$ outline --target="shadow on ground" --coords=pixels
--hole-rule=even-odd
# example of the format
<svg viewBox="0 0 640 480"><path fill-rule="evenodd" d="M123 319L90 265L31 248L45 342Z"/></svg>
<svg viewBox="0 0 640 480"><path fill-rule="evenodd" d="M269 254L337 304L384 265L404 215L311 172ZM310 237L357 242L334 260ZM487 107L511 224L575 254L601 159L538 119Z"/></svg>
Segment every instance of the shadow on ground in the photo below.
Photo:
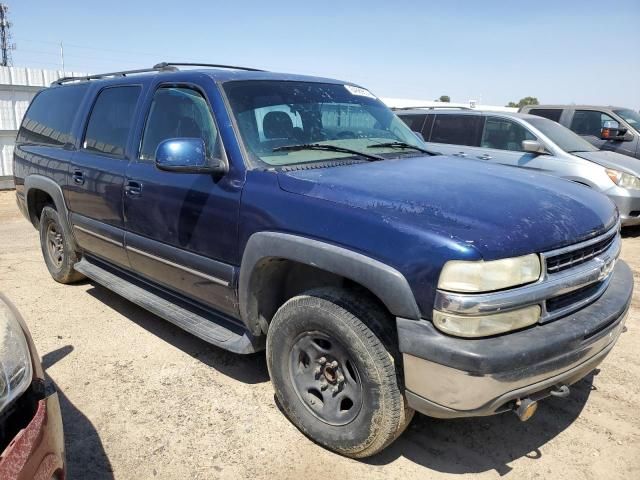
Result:
<svg viewBox="0 0 640 480"><path fill-rule="evenodd" d="M87 292L95 298L143 328L147 331L225 375L247 384L255 384L269 381L269 377L265 357L263 353L244 355L235 354L222 349L208 343L138 306L122 297L99 285L91 283L92 287Z"/></svg>
<svg viewBox="0 0 640 480"><path fill-rule="evenodd" d="M47 374L47 380L50 385L58 393L62 414L65 442L65 449L67 469L67 476L69 480L89 478L97 480L110 480L114 478L111 465L96 429L91 422L67 397ZM43 355L42 360L42 367L46 370L73 351L73 347L68 345Z"/></svg>
<svg viewBox="0 0 640 480"><path fill-rule="evenodd" d="M441 472L457 474L478 473L494 470L501 475L509 473L511 469L508 464L518 458L525 456L534 460L542 457L541 447L571 425L583 409L593 388L593 373L584 379L571 387L571 395L566 399L549 398L541 402L536 415L527 422L521 422L516 416L509 413L488 417L446 420L435 419L417 414L409 428L400 439L379 454L364 462L376 465L388 464L399 457L404 457L427 468Z"/></svg>
<svg viewBox="0 0 640 480"><path fill-rule="evenodd" d="M477 473L494 470L502 476L512 471L508 464L518 458L525 456L534 460L542 457L540 448L571 425L583 409L593 388L593 373L583 380L571 387L571 395L566 399L548 399L542 402L535 416L526 423L520 422L515 415L507 414L481 418L442 420L416 415L410 427L396 442L379 454L362 462L373 465L387 465L401 456L429 469L452 474ZM264 353L244 356L228 352L207 343L106 289L93 283L88 293L149 332L222 373L241 382L252 384L269 381Z"/></svg>
<svg viewBox="0 0 640 480"><path fill-rule="evenodd" d="M640 226L634 226L630 227L626 227L621 230L621 236L624 238L633 238L640 237Z"/></svg>

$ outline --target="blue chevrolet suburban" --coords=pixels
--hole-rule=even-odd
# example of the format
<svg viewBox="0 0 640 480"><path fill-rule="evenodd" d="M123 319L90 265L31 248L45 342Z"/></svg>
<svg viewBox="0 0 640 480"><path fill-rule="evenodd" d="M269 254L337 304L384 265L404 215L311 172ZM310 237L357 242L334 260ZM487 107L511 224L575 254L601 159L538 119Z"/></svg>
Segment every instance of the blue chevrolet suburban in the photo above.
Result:
<svg viewBox="0 0 640 480"><path fill-rule="evenodd" d="M525 421L534 414L541 398L570 395L570 386L590 373L612 349L622 331L634 284L631 271L620 256L619 216L614 206L604 195L570 182L517 169L432 154L422 141L368 90L347 82L228 66L161 63L150 69L59 80L33 98L17 136L14 171L18 206L39 232L44 260L54 280L66 284L86 277L218 347L243 354L266 350L267 363L277 398L290 420L311 439L339 453L356 458L372 455L389 445L407 426L415 411L438 418L480 416L512 411Z"/></svg>

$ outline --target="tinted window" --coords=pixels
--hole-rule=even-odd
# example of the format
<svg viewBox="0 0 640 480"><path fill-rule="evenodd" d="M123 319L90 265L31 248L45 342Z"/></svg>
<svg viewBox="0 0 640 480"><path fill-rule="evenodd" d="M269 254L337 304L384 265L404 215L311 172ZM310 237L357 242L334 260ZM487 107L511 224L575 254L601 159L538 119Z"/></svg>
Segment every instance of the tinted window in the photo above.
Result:
<svg viewBox="0 0 640 480"><path fill-rule="evenodd" d="M165 140L173 138L200 138L204 141L208 157L220 157L220 143L218 139L218 132L206 100L198 91L184 87L163 87L156 91L149 113L143 137L140 155L141 159L155 159L155 154L158 144Z"/></svg>
<svg viewBox="0 0 640 480"><path fill-rule="evenodd" d="M68 142L72 142L71 135L72 123L87 90L87 84L73 86L55 87L43 90L35 97L26 113L19 131L17 141L19 142L55 145L63 145Z"/></svg>
<svg viewBox="0 0 640 480"><path fill-rule="evenodd" d="M631 127L640 132L640 113L627 109L623 109L619 110L615 110L614 112L624 119Z"/></svg>
<svg viewBox="0 0 640 480"><path fill-rule="evenodd" d="M399 116L413 131L418 132L422 132L422 128L424 124L425 119L427 115L425 114L404 114Z"/></svg>
<svg viewBox="0 0 640 480"><path fill-rule="evenodd" d="M100 92L94 105L89 119L83 144L84 149L110 155L123 156L128 136L132 123L135 107L141 90L138 86L109 87Z"/></svg>
<svg viewBox="0 0 640 480"><path fill-rule="evenodd" d="M562 109L530 109L527 113L543 117L553 121L559 122L560 118L562 114Z"/></svg>
<svg viewBox="0 0 640 480"><path fill-rule="evenodd" d="M612 117L600 111L588 110L576 110L573 117L570 128L572 130L580 135L588 135L600 137L601 131L605 121L615 121Z"/></svg>
<svg viewBox="0 0 640 480"><path fill-rule="evenodd" d="M471 146L477 146L479 134L482 127L483 118L478 115L463 115L449 114L447 115L437 115L432 129L430 141L437 143L453 144Z"/></svg>
<svg viewBox="0 0 640 480"><path fill-rule="evenodd" d="M569 129L557 123L544 118L532 118L527 120L527 123L531 125L547 137L561 149L570 153L583 151L597 151L597 149L584 139Z"/></svg>
<svg viewBox="0 0 640 480"><path fill-rule="evenodd" d="M534 140L537 138L520 124L507 119L495 117L487 117L481 141L481 146L487 148L514 151L522 151L522 140Z"/></svg>

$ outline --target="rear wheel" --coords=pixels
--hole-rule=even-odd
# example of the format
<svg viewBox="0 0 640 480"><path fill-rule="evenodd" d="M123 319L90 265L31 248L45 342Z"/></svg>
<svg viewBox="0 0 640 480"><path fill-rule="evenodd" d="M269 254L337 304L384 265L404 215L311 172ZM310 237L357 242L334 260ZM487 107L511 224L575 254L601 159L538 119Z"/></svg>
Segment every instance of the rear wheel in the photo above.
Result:
<svg viewBox="0 0 640 480"><path fill-rule="evenodd" d="M57 281L64 284L72 283L80 280L85 277L73 269L74 264L79 260L79 255L73 249L63 229L58 212L50 206L45 206L41 212L39 229L41 248L46 265L52 277Z"/></svg>
<svg viewBox="0 0 640 480"><path fill-rule="evenodd" d="M401 391L401 377L397 367L398 355L393 330L393 319L384 314L376 303L349 292L333 288L323 288L307 292L288 301L277 312L270 326L267 339L267 362L277 398L290 419L301 431L320 444L343 455L360 458L375 454L392 442L406 428L414 413L406 404Z"/></svg>

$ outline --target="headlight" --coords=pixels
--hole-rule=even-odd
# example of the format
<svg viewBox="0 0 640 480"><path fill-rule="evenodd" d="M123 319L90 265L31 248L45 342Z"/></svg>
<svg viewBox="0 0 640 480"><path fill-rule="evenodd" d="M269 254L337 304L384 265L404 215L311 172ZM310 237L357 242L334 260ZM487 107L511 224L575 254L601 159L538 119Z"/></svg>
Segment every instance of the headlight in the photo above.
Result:
<svg viewBox="0 0 640 480"><path fill-rule="evenodd" d="M539 305L536 305L512 311L480 316L462 316L450 314L434 310L433 315L433 322L437 328L446 333L457 336L466 337L481 337L494 335L526 327L535 324L539 320L541 311Z"/></svg>
<svg viewBox="0 0 640 480"><path fill-rule="evenodd" d="M539 256L534 254L524 256L492 261L450 261L445 264L440 276L438 284L438 289L456 292L487 292L520 285L533 282L539 279L541 272L541 265Z"/></svg>
<svg viewBox="0 0 640 480"><path fill-rule="evenodd" d="M640 178L630 174L616 170L612 169L605 169L607 174L612 181L617 185L623 188L632 189L636 189L640 190Z"/></svg>
<svg viewBox="0 0 640 480"><path fill-rule="evenodd" d="M32 367L31 358L27 342L23 332L10 309L0 300L0 413L11 402L28 388L32 379Z"/></svg>

